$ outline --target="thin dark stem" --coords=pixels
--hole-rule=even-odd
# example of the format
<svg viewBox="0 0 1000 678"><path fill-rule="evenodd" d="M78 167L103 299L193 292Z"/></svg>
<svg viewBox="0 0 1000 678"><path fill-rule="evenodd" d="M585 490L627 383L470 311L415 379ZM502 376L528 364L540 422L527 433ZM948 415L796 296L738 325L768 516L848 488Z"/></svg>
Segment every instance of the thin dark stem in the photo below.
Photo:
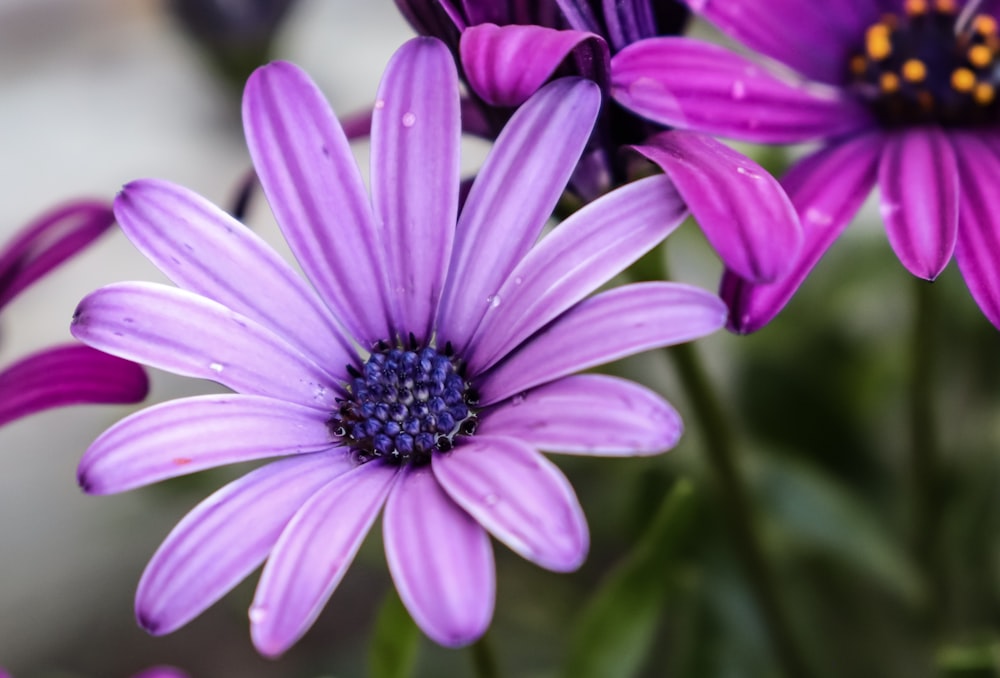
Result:
<svg viewBox="0 0 1000 678"><path fill-rule="evenodd" d="M488 638L485 634L475 643L471 647L474 675L478 678L499 678L500 675L495 654L489 642Z"/></svg>

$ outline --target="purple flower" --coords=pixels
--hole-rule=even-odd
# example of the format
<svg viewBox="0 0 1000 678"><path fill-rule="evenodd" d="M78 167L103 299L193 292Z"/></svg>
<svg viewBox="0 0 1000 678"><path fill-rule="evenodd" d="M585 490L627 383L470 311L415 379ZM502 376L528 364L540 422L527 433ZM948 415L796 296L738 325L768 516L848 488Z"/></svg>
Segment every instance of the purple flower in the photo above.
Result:
<svg viewBox="0 0 1000 678"><path fill-rule="evenodd" d="M143 400L148 390L147 378L141 366L74 343L54 347L28 355L0 372L0 425L44 410L67 405L87 403L131 403ZM88 245L115 222L110 206L95 201L79 201L54 209L27 226L0 251L0 310L35 282Z"/></svg>
<svg viewBox="0 0 1000 678"><path fill-rule="evenodd" d="M730 329L751 333L766 324L780 311L877 184L889 242L905 268L918 277L933 281L954 255L974 299L992 323L1000 328L1000 218L993 185L1000 173L1000 105L997 100L999 3L943 0L839 0L823 3L806 0L777 0L773 2L701 0L689 6L733 38L798 72L806 81L792 79L720 47L678 37L644 41L622 51L612 61L614 96L623 106L658 122L765 144L821 141L821 147L795 164L782 181L803 221L806 241L790 275L772 285L759 285L740 278L738 269L726 272L722 292L731 307Z"/></svg>
<svg viewBox="0 0 1000 678"><path fill-rule="evenodd" d="M87 493L113 493L211 466L285 455L219 490L186 516L153 557L139 584L136 607L140 625L158 635L188 623L267 559L250 612L252 638L261 653L279 656L305 633L340 580L381 510L387 563L402 600L423 631L442 645L458 646L480 637L492 617L495 583L490 534L540 566L563 572L580 566L589 544L582 510L566 478L537 449L582 454L645 455L671 448L681 433L681 422L672 407L643 386L607 376L573 373L635 352L701 337L725 324L725 307L716 296L688 286L664 282L630 285L584 298L664 238L686 214L682 203L664 176L644 179L590 204L535 244L586 142L601 102L596 85L584 79L563 79L546 86L519 110L497 140L458 214L460 120L458 78L449 51L437 40L418 37L392 58L377 95L372 128L370 199L337 120L313 82L290 63L275 63L257 70L248 83L242 109L250 152L276 220L312 287L253 233L201 197L164 181L143 180L127 185L116 201L116 214L128 237L181 288L135 282L108 286L83 299L74 320L73 334L96 347L180 374L214 380L237 392L171 401L138 413L105 432L86 453L78 471Z"/></svg>

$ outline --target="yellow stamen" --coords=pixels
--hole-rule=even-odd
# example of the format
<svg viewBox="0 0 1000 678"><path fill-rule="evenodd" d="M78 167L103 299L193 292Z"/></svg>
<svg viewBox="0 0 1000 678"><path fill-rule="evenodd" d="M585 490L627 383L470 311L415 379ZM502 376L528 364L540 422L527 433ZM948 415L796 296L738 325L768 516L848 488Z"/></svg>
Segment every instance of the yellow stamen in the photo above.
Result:
<svg viewBox="0 0 1000 678"><path fill-rule="evenodd" d="M866 49L869 56L873 59L880 60L889 56L892 50L889 27L883 24L874 24L866 31Z"/></svg>
<svg viewBox="0 0 1000 678"><path fill-rule="evenodd" d="M924 63L917 59L909 59L903 63L901 71L904 79L910 82L920 82L924 80L926 76L926 67Z"/></svg>
<svg viewBox="0 0 1000 678"><path fill-rule="evenodd" d="M985 36L996 35L998 27L996 19L988 15L980 14L973 19L973 27L975 31Z"/></svg>
<svg viewBox="0 0 1000 678"><path fill-rule="evenodd" d="M904 6L904 10L908 15L912 16L924 14L928 9L926 0L906 0Z"/></svg>
<svg viewBox="0 0 1000 678"><path fill-rule="evenodd" d="M993 86L988 83L978 83L973 92L973 99L979 104L985 106L991 104L995 97L995 90Z"/></svg>
<svg viewBox="0 0 1000 678"><path fill-rule="evenodd" d="M982 44L978 44L970 48L967 55L970 63L977 68L984 68L990 64L993 60L994 55L990 48Z"/></svg>
<svg viewBox="0 0 1000 678"><path fill-rule="evenodd" d="M970 69L964 68L959 68L953 71L951 78L951 85L957 92L967 93L972 91L976 84L976 76Z"/></svg>
<svg viewBox="0 0 1000 678"><path fill-rule="evenodd" d="M880 77L880 87L883 92L889 94L897 92L900 87L900 82L899 78L895 73L889 72L883 72Z"/></svg>

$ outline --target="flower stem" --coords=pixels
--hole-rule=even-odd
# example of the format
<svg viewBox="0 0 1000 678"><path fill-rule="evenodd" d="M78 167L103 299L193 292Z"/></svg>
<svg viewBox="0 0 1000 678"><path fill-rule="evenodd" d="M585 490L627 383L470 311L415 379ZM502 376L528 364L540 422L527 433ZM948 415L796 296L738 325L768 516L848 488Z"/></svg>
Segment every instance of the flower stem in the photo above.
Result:
<svg viewBox="0 0 1000 678"><path fill-rule="evenodd" d="M485 634L470 647L473 665L473 673L476 678L499 678L500 675L495 654L486 634Z"/></svg>

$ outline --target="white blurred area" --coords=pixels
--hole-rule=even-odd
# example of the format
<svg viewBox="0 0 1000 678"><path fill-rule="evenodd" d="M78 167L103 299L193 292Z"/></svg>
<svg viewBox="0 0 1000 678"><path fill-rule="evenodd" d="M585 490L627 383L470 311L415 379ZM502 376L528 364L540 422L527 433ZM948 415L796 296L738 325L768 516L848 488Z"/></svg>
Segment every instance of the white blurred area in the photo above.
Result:
<svg viewBox="0 0 1000 678"><path fill-rule="evenodd" d="M166 178L191 187L219 204L228 205L249 163L240 127L238 97L217 80L157 2L134 0L0 0L0 239L5 240L37 214L63 200L79 196L111 197L125 181L146 176ZM180 515L208 490L172 502L156 487L105 498L84 496L75 485L75 464L90 441L131 408L87 406L43 413L0 430L0 664L23 678L35 675L88 676L103 662L114 671L139 669L136 663L195 661L194 676L291 676L290 666L266 662L253 654L245 623L218 636L212 615L232 614L230 601L170 638L152 639L134 625L131 599L145 562ZM340 114L364 108L373 98L380 74L392 51L412 34L390 0L304 0L296 6L279 36L275 54L303 65L321 85ZM0 363L69 338L68 323L76 302L84 293L111 281L163 278L115 231L97 245L27 292L0 315ZM212 388L157 373L149 403ZM279 240L261 196L257 196L249 222L274 244Z"/></svg>

